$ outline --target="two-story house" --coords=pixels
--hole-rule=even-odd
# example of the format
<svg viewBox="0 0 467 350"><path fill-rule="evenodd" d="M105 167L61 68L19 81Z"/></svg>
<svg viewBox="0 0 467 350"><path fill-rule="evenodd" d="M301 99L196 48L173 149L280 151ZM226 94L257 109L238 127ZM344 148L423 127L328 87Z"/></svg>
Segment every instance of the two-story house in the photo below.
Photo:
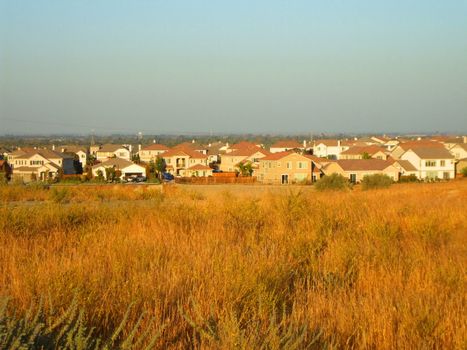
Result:
<svg viewBox="0 0 467 350"><path fill-rule="evenodd" d="M303 141L303 145L298 142L294 140L282 140L276 142L270 146L270 153L277 153L296 149L297 150L301 150L301 151L305 150L306 146L306 141Z"/></svg>
<svg viewBox="0 0 467 350"><path fill-rule="evenodd" d="M387 158L386 149L382 147L374 145L368 146L352 146L347 149L341 153L339 159L361 159L370 158L381 159L386 160Z"/></svg>
<svg viewBox="0 0 467 350"><path fill-rule="evenodd" d="M443 147L429 147L425 148L419 147L414 148L406 151L401 155L400 159L409 161L417 170L417 177L420 179L453 179L455 176L455 167L454 156L447 150Z"/></svg>
<svg viewBox="0 0 467 350"><path fill-rule="evenodd" d="M341 153L349 149L352 144L351 142L329 139L319 140L314 141L313 150L313 155L324 158L333 159L339 159Z"/></svg>
<svg viewBox="0 0 467 350"><path fill-rule="evenodd" d="M89 153L87 149L85 147L73 145L68 145L66 146L61 146L59 147L62 153L67 153L75 155L83 168L86 166L88 158Z"/></svg>
<svg viewBox="0 0 467 350"><path fill-rule="evenodd" d="M130 149L122 145L110 144L106 144L102 146L96 152L96 159L99 161L105 161L109 159L110 158L119 158L124 159L129 161L131 158L131 154Z"/></svg>
<svg viewBox="0 0 467 350"><path fill-rule="evenodd" d="M141 148L138 153L141 161L148 163L151 161L155 161L157 157L161 156L161 155L169 150L169 147L166 146L161 144L154 143L147 146Z"/></svg>
<svg viewBox="0 0 467 350"><path fill-rule="evenodd" d="M300 154L292 151L285 151L281 152L273 153L263 158L259 159L259 168L257 172L257 177L259 182L267 184L280 184L303 183L310 183L318 180L321 176L320 164L314 161L316 157L309 155Z"/></svg>
<svg viewBox="0 0 467 350"><path fill-rule="evenodd" d="M221 156L221 160L220 169L225 172L230 172L239 171L239 163L251 163L254 172L259 166L259 160L271 154L270 152L262 148L255 146L248 146L248 147L237 149L234 151L225 154Z"/></svg>
<svg viewBox="0 0 467 350"><path fill-rule="evenodd" d="M166 167L166 171L176 176L189 176L193 175L193 171L197 172L198 176L206 176L210 175L207 162L208 160L208 156L200 152L185 148L186 149L171 149L161 155L165 162ZM205 166L201 170L199 165Z"/></svg>
<svg viewBox="0 0 467 350"><path fill-rule="evenodd" d="M66 175L75 173L75 169L73 164L74 158L72 155L53 151L45 149L31 151L20 153L21 151L15 153L14 159L11 162L13 177L23 179L23 181L40 180L46 180L55 178L61 169Z"/></svg>

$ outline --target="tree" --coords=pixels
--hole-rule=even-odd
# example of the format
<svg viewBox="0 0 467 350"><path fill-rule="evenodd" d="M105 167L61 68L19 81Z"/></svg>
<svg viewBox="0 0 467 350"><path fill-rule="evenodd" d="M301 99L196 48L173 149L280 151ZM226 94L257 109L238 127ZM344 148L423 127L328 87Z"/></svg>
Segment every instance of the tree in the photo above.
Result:
<svg viewBox="0 0 467 350"><path fill-rule="evenodd" d="M139 164L140 162L140 157L138 153L137 153L133 155L132 154L131 160L136 163Z"/></svg>
<svg viewBox="0 0 467 350"><path fill-rule="evenodd" d="M371 159L371 157L369 153L365 152L362 154L362 159Z"/></svg>
<svg viewBox="0 0 467 350"><path fill-rule="evenodd" d="M467 167L465 167L461 169L461 174L462 172L463 177L467 177Z"/></svg>
<svg viewBox="0 0 467 350"><path fill-rule="evenodd" d="M241 176L252 176L253 171L251 162L248 162L244 163L240 163L237 165L239 169Z"/></svg>
<svg viewBox="0 0 467 350"><path fill-rule="evenodd" d="M96 173L97 175L97 180L99 181L103 181L104 179L104 175L102 170L100 168L99 171L98 169Z"/></svg>
<svg viewBox="0 0 467 350"><path fill-rule="evenodd" d="M154 169L156 173L158 178L161 179L162 175L166 170L166 165L164 159L161 157L157 156L157 157L154 164Z"/></svg>
<svg viewBox="0 0 467 350"><path fill-rule="evenodd" d="M79 155L74 154L73 166L76 174L82 174L83 172L83 168L78 156Z"/></svg>

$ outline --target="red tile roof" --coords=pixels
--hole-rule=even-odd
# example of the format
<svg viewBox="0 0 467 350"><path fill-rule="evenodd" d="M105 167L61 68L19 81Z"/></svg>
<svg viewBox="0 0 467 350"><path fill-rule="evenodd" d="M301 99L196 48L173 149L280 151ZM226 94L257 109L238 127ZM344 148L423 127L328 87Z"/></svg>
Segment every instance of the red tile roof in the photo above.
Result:
<svg viewBox="0 0 467 350"><path fill-rule="evenodd" d="M291 149L296 148L304 148L302 147L304 146L295 140L282 140L274 143L270 148L287 148Z"/></svg>
<svg viewBox="0 0 467 350"><path fill-rule="evenodd" d="M169 150L169 147L166 146L161 144L153 144L155 143L148 145L142 148L141 150L165 150L165 151Z"/></svg>

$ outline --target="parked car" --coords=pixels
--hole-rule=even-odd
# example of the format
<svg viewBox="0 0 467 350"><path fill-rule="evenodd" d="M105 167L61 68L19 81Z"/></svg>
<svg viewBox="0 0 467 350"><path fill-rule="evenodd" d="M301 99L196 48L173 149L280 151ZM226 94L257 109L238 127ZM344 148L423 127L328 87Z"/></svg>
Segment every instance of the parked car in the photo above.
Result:
<svg viewBox="0 0 467 350"><path fill-rule="evenodd" d="M174 176L172 174L165 172L167 173L164 173L162 174L163 178L163 180L168 181L170 181L174 179Z"/></svg>
<svg viewBox="0 0 467 350"><path fill-rule="evenodd" d="M135 177L134 181L137 182L144 182L146 181L146 177L144 176L139 176Z"/></svg>

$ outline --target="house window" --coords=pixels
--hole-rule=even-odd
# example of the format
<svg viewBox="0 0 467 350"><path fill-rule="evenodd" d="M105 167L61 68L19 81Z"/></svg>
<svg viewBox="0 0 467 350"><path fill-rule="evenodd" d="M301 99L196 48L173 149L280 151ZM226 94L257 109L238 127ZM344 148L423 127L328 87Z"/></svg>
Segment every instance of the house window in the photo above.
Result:
<svg viewBox="0 0 467 350"><path fill-rule="evenodd" d="M297 165L298 169L305 169L306 167L306 163L302 162L297 162Z"/></svg>
<svg viewBox="0 0 467 350"><path fill-rule="evenodd" d="M446 179L450 179L450 173L448 172L443 172L443 179L448 180Z"/></svg>
<svg viewBox="0 0 467 350"><path fill-rule="evenodd" d="M292 167L292 163L291 162L287 162L287 167L286 165L287 169L291 169Z"/></svg>
<svg viewBox="0 0 467 350"><path fill-rule="evenodd" d="M436 161L432 160L429 160L425 162L425 166L428 167L435 167L436 165Z"/></svg>
<svg viewBox="0 0 467 350"><path fill-rule="evenodd" d="M445 160L441 160L440 162L440 166L444 167L445 165Z"/></svg>

